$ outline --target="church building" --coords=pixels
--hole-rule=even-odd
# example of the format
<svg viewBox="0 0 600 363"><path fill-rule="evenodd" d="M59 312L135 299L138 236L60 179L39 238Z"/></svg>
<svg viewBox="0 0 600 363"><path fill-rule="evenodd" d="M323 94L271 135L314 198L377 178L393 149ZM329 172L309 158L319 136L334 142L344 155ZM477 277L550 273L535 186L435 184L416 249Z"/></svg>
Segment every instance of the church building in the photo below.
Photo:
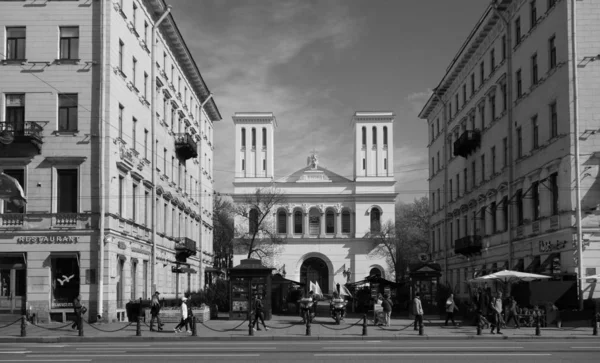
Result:
<svg viewBox="0 0 600 363"><path fill-rule="evenodd" d="M283 202L271 209L269 218L274 234L282 240L281 248L269 263L288 279L305 283L318 281L323 293L331 293L337 284L359 281L370 275L377 274L384 278L393 280L393 273L384 254L377 253L372 236L387 225L394 224L396 191L395 193L393 132L394 112L357 112L353 115L354 139L354 151L354 165L353 178L349 179L319 165L319 156L314 152L309 154L306 165L288 176L277 178L274 170L276 118L273 113L253 113L236 113L233 117L235 128L235 174L233 199L236 204L244 203L246 196L262 189L273 188L283 195ZM240 236L249 231L249 218L236 216L235 224ZM234 266L247 257L247 251L235 251L234 256Z"/></svg>

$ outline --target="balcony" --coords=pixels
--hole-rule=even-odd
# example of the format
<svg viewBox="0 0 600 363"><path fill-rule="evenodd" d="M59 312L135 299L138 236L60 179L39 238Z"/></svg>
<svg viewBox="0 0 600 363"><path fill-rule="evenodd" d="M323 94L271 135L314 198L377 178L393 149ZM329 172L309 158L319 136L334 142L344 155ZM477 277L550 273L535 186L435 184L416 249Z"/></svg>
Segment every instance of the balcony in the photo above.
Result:
<svg viewBox="0 0 600 363"><path fill-rule="evenodd" d="M481 142L481 134L479 130L466 130L454 143L453 147L454 153L453 151L454 156L461 156L465 158L476 150L480 146Z"/></svg>
<svg viewBox="0 0 600 363"><path fill-rule="evenodd" d="M473 236L468 236L455 240L455 246L454 250L456 254L461 254L465 256L469 256L480 253L482 248L482 237L478 235L471 235Z"/></svg>
<svg viewBox="0 0 600 363"><path fill-rule="evenodd" d="M177 243L176 241L175 249L177 253L177 254L181 254L187 256L185 257L195 256L197 252L196 249L196 242L193 240L187 237L181 237Z"/></svg>
<svg viewBox="0 0 600 363"><path fill-rule="evenodd" d="M197 145L192 136L193 135L183 133L181 134L175 134L175 143L176 151L179 157L185 160L192 158L196 158L198 155L197 149Z"/></svg>
<svg viewBox="0 0 600 363"><path fill-rule="evenodd" d="M7 157L30 157L41 154L43 139L43 124L47 122L25 121L23 122L0 122L0 155Z"/></svg>

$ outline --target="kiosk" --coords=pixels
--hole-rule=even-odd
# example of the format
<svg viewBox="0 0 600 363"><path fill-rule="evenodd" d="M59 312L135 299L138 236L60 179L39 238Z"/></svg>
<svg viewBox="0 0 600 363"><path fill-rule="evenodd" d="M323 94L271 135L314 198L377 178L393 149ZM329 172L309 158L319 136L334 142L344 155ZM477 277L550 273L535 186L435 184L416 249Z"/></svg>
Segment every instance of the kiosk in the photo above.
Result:
<svg viewBox="0 0 600 363"><path fill-rule="evenodd" d="M229 320L245 320L248 314L252 309L252 303L256 294L261 294L264 308L264 320L270 320L272 315L271 300L271 278L273 269L262 265L260 260L254 259L243 259L239 265L229 269L230 283L230 309Z"/></svg>

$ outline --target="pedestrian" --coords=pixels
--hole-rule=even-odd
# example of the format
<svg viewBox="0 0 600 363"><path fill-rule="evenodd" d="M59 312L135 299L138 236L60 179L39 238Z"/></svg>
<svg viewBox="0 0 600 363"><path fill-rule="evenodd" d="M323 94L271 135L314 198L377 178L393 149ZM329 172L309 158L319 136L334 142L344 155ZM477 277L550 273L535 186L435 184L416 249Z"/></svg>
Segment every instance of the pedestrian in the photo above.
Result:
<svg viewBox="0 0 600 363"><path fill-rule="evenodd" d="M420 329L423 325L423 310L419 292L417 292L414 299L413 300L413 312L415 316L414 326L414 330L418 330L418 326Z"/></svg>
<svg viewBox="0 0 600 363"><path fill-rule="evenodd" d="M493 315L493 319L491 327L491 334L495 334L494 329L496 328L498 334L502 334L500 330L503 321L501 315L503 309L502 304L502 293L498 292L496 297L492 299L491 304L491 310Z"/></svg>
<svg viewBox="0 0 600 363"><path fill-rule="evenodd" d="M186 330L187 333L191 333L191 332L188 327L188 308L186 303L187 299L184 295L181 300L182 300L180 308L181 314L181 318L180 322L174 329L175 333L180 333L182 328L185 326Z"/></svg>
<svg viewBox="0 0 600 363"><path fill-rule="evenodd" d="M154 328L154 322L156 319L158 326L158 331L162 331L163 330L163 326L164 324L162 323L159 315L161 307L159 299L160 292L156 291L153 296L151 302L151 311L150 309L151 316L150 327L150 331L155 331Z"/></svg>
<svg viewBox="0 0 600 363"><path fill-rule="evenodd" d="M73 304L73 305L75 316L75 320L71 327L74 329L80 330L81 328L82 320L82 316L87 310L87 309L83 304L82 306L81 299L82 301L81 295L79 295L74 299Z"/></svg>
<svg viewBox="0 0 600 363"><path fill-rule="evenodd" d="M389 327L391 318L392 306L393 305L388 294L386 294L383 298L382 303L382 307L384 314L384 326L385 326Z"/></svg>
<svg viewBox="0 0 600 363"><path fill-rule="evenodd" d="M453 297L453 293L452 295L451 293L446 302L446 315L445 326L449 325L448 324L448 321L451 320L453 325L455 326L457 325L454 319L454 311L458 309L455 303Z"/></svg>
<svg viewBox="0 0 600 363"><path fill-rule="evenodd" d="M260 331L259 320L259 318L266 332L267 331L269 330L264 321L263 305L262 300L261 301L262 297L260 294L256 294L254 302L253 304L254 316L254 321L252 325L254 331ZM254 328L254 325L256 325L256 328Z"/></svg>
<svg viewBox="0 0 600 363"><path fill-rule="evenodd" d="M515 327L516 329L520 329L519 321L518 320L518 306L516 301L513 296L510 296L509 298L507 310L506 323L508 324L512 318L513 322L514 320Z"/></svg>

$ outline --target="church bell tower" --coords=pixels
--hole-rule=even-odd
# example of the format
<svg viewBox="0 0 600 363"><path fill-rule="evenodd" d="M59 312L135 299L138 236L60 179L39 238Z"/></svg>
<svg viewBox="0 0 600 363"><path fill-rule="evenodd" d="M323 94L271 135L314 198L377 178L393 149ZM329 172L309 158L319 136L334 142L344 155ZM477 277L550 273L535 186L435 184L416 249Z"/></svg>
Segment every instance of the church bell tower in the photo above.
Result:
<svg viewBox="0 0 600 363"><path fill-rule="evenodd" d="M274 176L274 130L277 126L276 118L273 113L267 112L240 112L233 115L233 121L235 125L235 183L252 182L269 182L273 180Z"/></svg>
<svg viewBox="0 0 600 363"><path fill-rule="evenodd" d="M394 181L394 155L393 132L393 123L395 115L393 112L384 112L376 111L374 112L355 112L353 119L355 134L355 151L354 174L355 181Z"/></svg>

